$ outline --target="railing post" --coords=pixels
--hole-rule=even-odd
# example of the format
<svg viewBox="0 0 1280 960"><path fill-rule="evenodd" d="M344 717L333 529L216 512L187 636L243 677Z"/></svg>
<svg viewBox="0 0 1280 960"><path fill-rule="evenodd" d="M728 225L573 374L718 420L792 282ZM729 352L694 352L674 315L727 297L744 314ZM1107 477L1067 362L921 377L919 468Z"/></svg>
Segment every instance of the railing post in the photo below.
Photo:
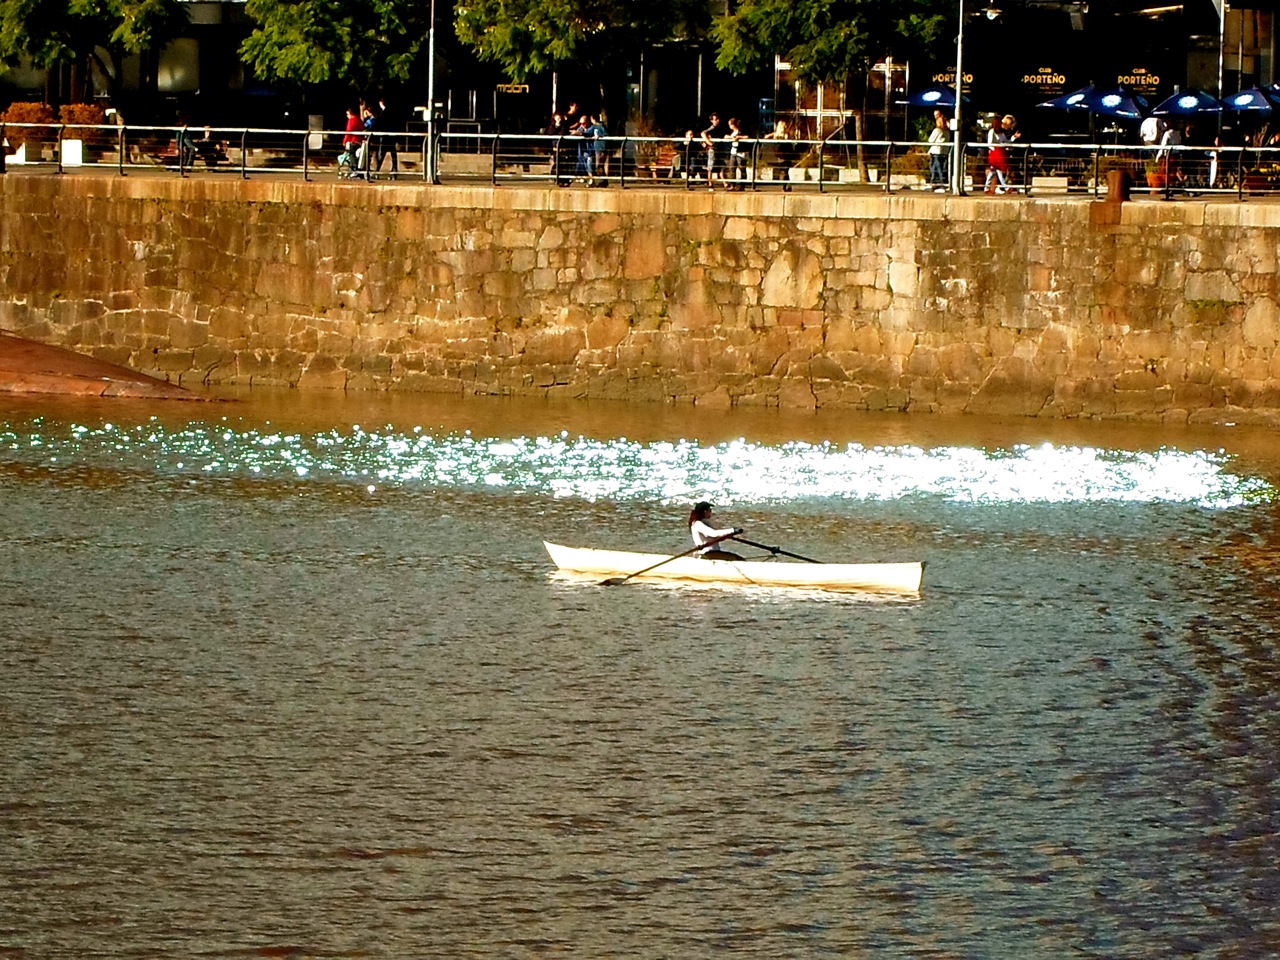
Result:
<svg viewBox="0 0 1280 960"><path fill-rule="evenodd" d="M302 165L304 182L309 182L309 147L310 131L307 131L304 135L302 147Z"/></svg>
<svg viewBox="0 0 1280 960"><path fill-rule="evenodd" d="M819 140L818 145L818 187L819 193L824 193L824 172L825 150L825 140Z"/></svg>
<svg viewBox="0 0 1280 960"><path fill-rule="evenodd" d="M64 173L63 162L63 145L65 129L65 123L59 126L56 150L57 148L57 168L56 172L60 174Z"/></svg>
<svg viewBox="0 0 1280 960"><path fill-rule="evenodd" d="M750 181L753 192L758 189L758 165L760 141L754 139L751 143L751 168Z"/></svg>
<svg viewBox="0 0 1280 960"><path fill-rule="evenodd" d="M1100 156L1101 146L1095 143L1093 151L1093 177L1094 197L1097 198L1100 194L1099 186Z"/></svg>
<svg viewBox="0 0 1280 960"><path fill-rule="evenodd" d="M241 147L241 171L242 179L248 179L247 168L247 144L248 128L242 132Z"/></svg>
<svg viewBox="0 0 1280 960"><path fill-rule="evenodd" d="M491 183L496 186L497 182L500 133L495 133L493 136L491 172Z"/></svg>
<svg viewBox="0 0 1280 960"><path fill-rule="evenodd" d="M6 173L6 157L7 147L5 143L6 131L6 125L0 121L0 174Z"/></svg>
<svg viewBox="0 0 1280 960"><path fill-rule="evenodd" d="M127 147L126 134L126 128L122 122L118 129L117 143L118 147L118 172L120 176L125 176L124 168Z"/></svg>
<svg viewBox="0 0 1280 960"><path fill-rule="evenodd" d="M627 152L627 147L629 138L624 134L620 153L619 166L619 185L621 189L626 189L625 168Z"/></svg>
<svg viewBox="0 0 1280 960"><path fill-rule="evenodd" d="M886 144L885 161L885 180L884 191L888 196L891 192L893 152L893 145L891 141Z"/></svg>
<svg viewBox="0 0 1280 960"><path fill-rule="evenodd" d="M1237 167L1237 181L1238 201L1242 203L1245 199L1244 183L1245 179L1244 164L1245 151L1242 147L1238 152Z"/></svg>
<svg viewBox="0 0 1280 960"><path fill-rule="evenodd" d="M1030 160L1030 146L1023 146L1023 158L1022 171L1023 181L1022 188L1024 195L1030 195L1031 191Z"/></svg>
<svg viewBox="0 0 1280 960"><path fill-rule="evenodd" d="M429 105L426 136L423 147L423 157L424 179L433 184L440 184L440 145L442 137L439 123L435 115L434 102Z"/></svg>

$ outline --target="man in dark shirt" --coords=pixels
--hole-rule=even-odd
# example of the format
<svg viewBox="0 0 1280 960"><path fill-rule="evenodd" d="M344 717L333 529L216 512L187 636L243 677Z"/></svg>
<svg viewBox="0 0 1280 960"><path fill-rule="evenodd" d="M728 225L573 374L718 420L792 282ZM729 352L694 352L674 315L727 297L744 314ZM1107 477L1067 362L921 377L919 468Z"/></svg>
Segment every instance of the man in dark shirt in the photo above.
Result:
<svg viewBox="0 0 1280 960"><path fill-rule="evenodd" d="M717 113L713 112L709 115L709 126L702 132L701 137L704 147L706 158L706 168L707 180L709 189L713 189L713 176L717 168L717 142L723 138L725 130Z"/></svg>

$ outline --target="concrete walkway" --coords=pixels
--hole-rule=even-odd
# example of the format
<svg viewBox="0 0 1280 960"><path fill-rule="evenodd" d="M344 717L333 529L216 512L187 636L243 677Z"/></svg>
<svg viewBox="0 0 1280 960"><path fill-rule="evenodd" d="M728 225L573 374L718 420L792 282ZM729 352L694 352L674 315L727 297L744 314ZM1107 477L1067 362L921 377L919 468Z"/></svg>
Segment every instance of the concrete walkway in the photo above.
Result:
<svg viewBox="0 0 1280 960"><path fill-rule="evenodd" d="M114 364L108 363L63 349L0 333L0 393L145 398L149 399L204 400L209 398L177 386Z"/></svg>

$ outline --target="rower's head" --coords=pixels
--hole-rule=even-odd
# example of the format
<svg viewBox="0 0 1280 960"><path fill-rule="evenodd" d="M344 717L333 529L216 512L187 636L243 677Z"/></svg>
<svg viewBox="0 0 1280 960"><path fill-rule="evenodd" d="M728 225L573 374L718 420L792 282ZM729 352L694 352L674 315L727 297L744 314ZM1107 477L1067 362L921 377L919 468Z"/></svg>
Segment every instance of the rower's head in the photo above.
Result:
<svg viewBox="0 0 1280 960"><path fill-rule="evenodd" d="M689 517L690 524L700 520L705 521L710 517L713 511L712 503L705 501L700 501L694 505Z"/></svg>

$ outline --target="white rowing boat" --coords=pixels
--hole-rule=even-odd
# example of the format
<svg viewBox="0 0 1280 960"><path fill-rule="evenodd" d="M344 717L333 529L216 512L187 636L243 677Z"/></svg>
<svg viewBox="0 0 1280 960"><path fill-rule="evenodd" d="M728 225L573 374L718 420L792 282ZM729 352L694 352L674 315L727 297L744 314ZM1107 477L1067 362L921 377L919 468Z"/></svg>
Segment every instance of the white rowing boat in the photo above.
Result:
<svg viewBox="0 0 1280 960"><path fill-rule="evenodd" d="M842 591L861 591L903 593L919 593L924 567L923 562L848 564L713 560L690 556L667 557L663 555L587 548L575 548L544 541L544 545L555 564L561 571L595 577L629 577L643 571L636 579L803 588Z"/></svg>

